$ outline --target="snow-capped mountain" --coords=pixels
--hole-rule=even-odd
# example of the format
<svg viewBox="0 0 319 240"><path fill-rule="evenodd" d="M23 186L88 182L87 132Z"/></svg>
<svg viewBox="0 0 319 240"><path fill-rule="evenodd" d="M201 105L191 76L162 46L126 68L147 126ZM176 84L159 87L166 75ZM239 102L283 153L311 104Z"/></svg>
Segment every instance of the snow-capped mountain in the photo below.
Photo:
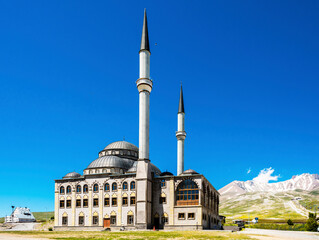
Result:
<svg viewBox="0 0 319 240"><path fill-rule="evenodd" d="M307 191L311 191L319 188L319 174L312 174L307 173L303 174L294 176L290 179L285 181L272 183L257 181L257 178L247 181L234 181L225 186L218 191L223 196L231 196L243 194L249 192L270 192L272 193L290 191L298 189Z"/></svg>

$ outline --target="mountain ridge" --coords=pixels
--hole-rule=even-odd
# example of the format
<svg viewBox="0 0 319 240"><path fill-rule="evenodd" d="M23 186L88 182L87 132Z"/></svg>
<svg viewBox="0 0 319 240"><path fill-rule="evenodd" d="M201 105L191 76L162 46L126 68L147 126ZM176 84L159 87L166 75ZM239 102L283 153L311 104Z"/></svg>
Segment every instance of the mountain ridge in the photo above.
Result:
<svg viewBox="0 0 319 240"><path fill-rule="evenodd" d="M274 193L290 191L296 190L298 189L306 191L311 191L319 189L319 175L317 174L304 173L300 175L294 175L291 179L283 181L271 183L258 181L256 180L240 181L236 180L228 184L219 190L218 190L222 197L226 197L227 196L231 197L242 194L246 193L261 192L270 192Z"/></svg>

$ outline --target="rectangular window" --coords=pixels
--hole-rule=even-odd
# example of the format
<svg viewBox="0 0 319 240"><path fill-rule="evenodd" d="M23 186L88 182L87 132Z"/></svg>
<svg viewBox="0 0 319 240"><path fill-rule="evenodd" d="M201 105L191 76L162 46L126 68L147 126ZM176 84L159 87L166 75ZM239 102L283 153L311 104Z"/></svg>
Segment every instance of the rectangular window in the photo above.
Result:
<svg viewBox="0 0 319 240"><path fill-rule="evenodd" d="M188 213L188 219L195 219L195 213Z"/></svg>
<svg viewBox="0 0 319 240"><path fill-rule="evenodd" d="M62 217L62 225L68 225L68 217Z"/></svg>
<svg viewBox="0 0 319 240"><path fill-rule="evenodd" d="M111 226L112 225L116 225L116 216L111 216L110 221Z"/></svg>
<svg viewBox="0 0 319 240"><path fill-rule="evenodd" d="M178 213L178 219L183 220L185 219L185 213Z"/></svg>
<svg viewBox="0 0 319 240"><path fill-rule="evenodd" d="M77 199L76 202L76 207L81 207L81 199Z"/></svg>
<svg viewBox="0 0 319 240"><path fill-rule="evenodd" d="M79 216L79 225L84 225L84 216Z"/></svg>
<svg viewBox="0 0 319 240"><path fill-rule="evenodd" d="M127 219L127 223L128 225L132 225L134 220L134 219L133 215L129 215Z"/></svg>
<svg viewBox="0 0 319 240"><path fill-rule="evenodd" d="M112 198L112 206L117 206L117 198Z"/></svg>
<svg viewBox="0 0 319 240"><path fill-rule="evenodd" d="M64 200L60 200L60 208L64 208L65 206L65 201Z"/></svg>
<svg viewBox="0 0 319 240"><path fill-rule="evenodd" d="M83 199L83 207L88 207L88 199Z"/></svg>
<svg viewBox="0 0 319 240"><path fill-rule="evenodd" d="M127 206L128 204L128 198L127 197L123 197L122 202L122 204Z"/></svg>
<svg viewBox="0 0 319 240"><path fill-rule="evenodd" d="M104 198L104 206L109 206L110 204L109 198Z"/></svg>
<svg viewBox="0 0 319 240"><path fill-rule="evenodd" d="M93 216L93 225L98 225L98 216Z"/></svg>
<svg viewBox="0 0 319 240"><path fill-rule="evenodd" d="M67 208L71 208L71 200L67 200L66 202L66 206Z"/></svg>
<svg viewBox="0 0 319 240"><path fill-rule="evenodd" d="M130 205L135 205L135 197L131 197L130 200Z"/></svg>
<svg viewBox="0 0 319 240"><path fill-rule="evenodd" d="M159 200L160 204L166 204L166 197L160 197L160 202Z"/></svg>
<svg viewBox="0 0 319 240"><path fill-rule="evenodd" d="M94 198L93 201L93 207L98 207L99 203L98 205L98 198Z"/></svg>

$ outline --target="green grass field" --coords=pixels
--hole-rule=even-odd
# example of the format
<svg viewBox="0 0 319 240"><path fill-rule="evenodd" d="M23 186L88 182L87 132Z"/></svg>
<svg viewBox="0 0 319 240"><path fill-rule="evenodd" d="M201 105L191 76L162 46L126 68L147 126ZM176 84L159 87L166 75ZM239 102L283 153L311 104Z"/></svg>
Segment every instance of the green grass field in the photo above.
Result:
<svg viewBox="0 0 319 240"><path fill-rule="evenodd" d="M226 232L208 231L141 231L119 232L80 232L76 231L60 232L34 232L0 232L0 234L14 234L15 236L43 238L66 240L122 240L126 239L137 240L155 240L178 239L178 240L185 239L198 239L202 240L211 239L225 240L250 239L256 239L247 236L243 234Z"/></svg>

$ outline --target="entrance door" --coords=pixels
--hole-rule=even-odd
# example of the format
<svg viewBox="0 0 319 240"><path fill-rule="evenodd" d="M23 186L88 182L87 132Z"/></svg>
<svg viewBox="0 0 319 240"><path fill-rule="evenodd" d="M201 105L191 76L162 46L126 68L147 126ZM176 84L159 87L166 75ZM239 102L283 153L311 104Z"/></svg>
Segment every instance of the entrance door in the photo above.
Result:
<svg viewBox="0 0 319 240"><path fill-rule="evenodd" d="M104 228L110 228L110 218L104 218L103 220L103 224Z"/></svg>
<svg viewBox="0 0 319 240"><path fill-rule="evenodd" d="M159 219L160 218L156 216L155 218L154 216L154 223L155 229L159 229L159 223L160 225Z"/></svg>

